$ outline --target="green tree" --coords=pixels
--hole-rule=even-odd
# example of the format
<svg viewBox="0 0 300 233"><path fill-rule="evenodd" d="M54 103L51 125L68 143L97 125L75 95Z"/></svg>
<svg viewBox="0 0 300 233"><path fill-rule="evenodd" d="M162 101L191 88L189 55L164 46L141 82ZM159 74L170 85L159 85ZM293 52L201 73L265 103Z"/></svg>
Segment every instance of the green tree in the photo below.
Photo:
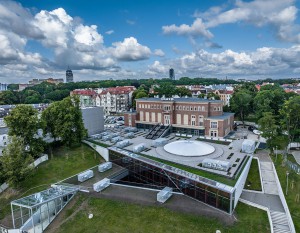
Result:
<svg viewBox="0 0 300 233"><path fill-rule="evenodd" d="M18 98L16 92L14 92L9 90L7 91L0 92L0 104L3 105L9 104L9 105L18 103Z"/></svg>
<svg viewBox="0 0 300 233"><path fill-rule="evenodd" d="M192 92L186 88L184 87L179 87L175 89L176 96L177 95L181 97L187 96L191 97L192 96Z"/></svg>
<svg viewBox="0 0 300 233"><path fill-rule="evenodd" d="M9 115L4 118L5 123L9 129L8 134L11 136L16 136L22 139L24 143L25 147L27 147L30 155L34 157L38 157L43 150L44 144L42 140L37 134L40 127L38 116L38 111L29 105L17 105L17 107L13 109Z"/></svg>
<svg viewBox="0 0 300 233"><path fill-rule="evenodd" d="M136 108L136 99L146 97L148 97L148 95L146 91L145 91L143 87L140 87L134 91L132 95L132 102L133 108Z"/></svg>
<svg viewBox="0 0 300 233"><path fill-rule="evenodd" d="M29 165L34 161L32 157L27 155L24 149L25 147L23 140L21 138L14 136L10 137L10 142L3 152L3 156L0 157L0 163L2 164L2 168L1 172L3 177L5 177L10 186L15 187L19 186L20 182L26 179L31 172L33 168L34 167Z"/></svg>
<svg viewBox="0 0 300 233"><path fill-rule="evenodd" d="M289 143L295 141L299 142L300 140L300 96L296 96L291 98L284 103L283 107L280 112L281 114L281 125L284 131L285 130L286 130L288 137L288 139Z"/></svg>
<svg viewBox="0 0 300 233"><path fill-rule="evenodd" d="M251 111L251 106L252 96L247 92L249 91L241 90L234 94L230 100L230 104L231 108L239 117L239 118L243 123L244 128L245 126L245 122L244 124L245 118Z"/></svg>
<svg viewBox="0 0 300 233"><path fill-rule="evenodd" d="M73 97L68 97L60 101L52 103L47 109L43 111L42 116L42 122L44 133L48 133L56 140L61 140L65 145L70 146L75 145L81 142L81 140L85 137L87 132L83 125L82 114L80 108L80 102L78 97L72 96Z"/></svg>
<svg viewBox="0 0 300 233"><path fill-rule="evenodd" d="M259 119L259 121L258 122L260 127L259 128L262 132L262 136L267 139L267 143L268 147L272 149L275 145L271 144L278 135L278 126L275 117L272 113L273 112L265 112L264 114L263 112L263 117Z"/></svg>
<svg viewBox="0 0 300 233"><path fill-rule="evenodd" d="M170 83L166 82L167 83L161 83L159 87L155 87L154 90L157 94L158 93L160 97L164 96L168 98L171 97L176 94L176 87Z"/></svg>

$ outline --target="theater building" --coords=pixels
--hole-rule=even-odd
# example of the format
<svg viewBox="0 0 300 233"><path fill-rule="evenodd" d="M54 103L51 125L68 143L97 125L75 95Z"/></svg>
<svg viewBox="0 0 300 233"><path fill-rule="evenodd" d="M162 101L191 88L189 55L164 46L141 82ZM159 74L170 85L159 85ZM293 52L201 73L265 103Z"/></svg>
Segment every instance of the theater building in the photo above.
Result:
<svg viewBox="0 0 300 233"><path fill-rule="evenodd" d="M136 100L136 111L125 113L125 125L145 129L150 129L159 124L171 127L172 132L177 133L182 133L196 135L201 135L211 137L223 137L233 130L234 114L232 113L223 112L223 100L212 100L196 98L141 98Z"/></svg>

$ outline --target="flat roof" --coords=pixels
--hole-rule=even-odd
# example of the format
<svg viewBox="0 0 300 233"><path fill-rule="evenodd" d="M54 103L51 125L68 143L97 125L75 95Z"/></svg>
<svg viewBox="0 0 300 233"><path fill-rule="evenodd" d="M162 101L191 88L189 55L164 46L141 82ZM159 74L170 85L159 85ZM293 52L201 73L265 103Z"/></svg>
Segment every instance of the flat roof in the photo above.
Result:
<svg viewBox="0 0 300 233"><path fill-rule="evenodd" d="M135 100L138 101L147 101L156 102L160 101L173 102L185 102L202 103L210 103L208 102L215 103L223 103L223 101L221 100L214 100L198 98L194 98L190 97L184 98L180 97L182 98L140 98Z"/></svg>
<svg viewBox="0 0 300 233"><path fill-rule="evenodd" d="M78 188L74 186L66 185L55 185L55 186L43 191L15 200L11 202L11 204L20 206L28 208L32 208L33 207L38 206L49 201L68 194L71 193L78 191Z"/></svg>
<svg viewBox="0 0 300 233"><path fill-rule="evenodd" d="M216 120L220 119L224 120L222 119L227 119L234 115L234 113L227 112L223 112L223 114L219 116L210 116L206 118L209 119L216 119Z"/></svg>
<svg viewBox="0 0 300 233"><path fill-rule="evenodd" d="M176 174L193 180L221 190L229 193L233 193L234 189L234 187L221 183L215 181L198 175L169 165L159 162L153 160L134 153L112 146L114 147L109 147L109 149L127 156L138 160L154 166L158 167Z"/></svg>

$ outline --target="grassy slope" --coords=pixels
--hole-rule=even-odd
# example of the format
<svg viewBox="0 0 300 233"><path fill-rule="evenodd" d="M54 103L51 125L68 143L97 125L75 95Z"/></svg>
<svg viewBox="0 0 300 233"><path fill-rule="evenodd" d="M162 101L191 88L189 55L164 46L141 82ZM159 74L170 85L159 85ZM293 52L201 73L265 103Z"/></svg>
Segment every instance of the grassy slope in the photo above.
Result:
<svg viewBox="0 0 300 233"><path fill-rule="evenodd" d="M290 211L296 230L296 232L300 232L300 175L298 175L294 172L288 170L288 168L282 166L282 156L278 154L278 158L276 163L275 160L275 156L272 156L277 172L283 191ZM288 191L288 195L286 195L286 191L287 181L286 172L289 171L289 184Z"/></svg>
<svg viewBox="0 0 300 233"><path fill-rule="evenodd" d="M66 222L60 226L59 232L70 232L74 233L79 232L92 233L101 232L110 233L144 232L142 233L153 232L187 232L191 233L214 232L218 229L223 233L227 232L234 233L241 233L245 232L250 233L261 233L270 232L267 213L261 210L239 203L236 210L237 214L238 222L231 226L226 226L217 220L207 217L181 213L172 211L163 207L143 206L135 204L130 204L123 202L103 199L89 198L87 202L89 204L84 207ZM88 213L93 213L93 219L88 219ZM74 213L74 210L69 211Z"/></svg>
<svg viewBox="0 0 300 233"><path fill-rule="evenodd" d="M262 191L260 176L258 162L256 159L252 159L252 161L248 175L246 182L245 188L251 190Z"/></svg>
<svg viewBox="0 0 300 233"><path fill-rule="evenodd" d="M65 147L61 147L53 151L53 158L49 157L49 161L43 163L38 166L34 171L31 177L27 178L21 185L19 189L15 193L15 195L7 195L8 190L1 194L0 195L0 220L8 214L10 214L10 201L45 189L54 183L77 173L81 171L96 165L104 161L100 156L93 151L93 149L83 144L79 147L70 149Z"/></svg>

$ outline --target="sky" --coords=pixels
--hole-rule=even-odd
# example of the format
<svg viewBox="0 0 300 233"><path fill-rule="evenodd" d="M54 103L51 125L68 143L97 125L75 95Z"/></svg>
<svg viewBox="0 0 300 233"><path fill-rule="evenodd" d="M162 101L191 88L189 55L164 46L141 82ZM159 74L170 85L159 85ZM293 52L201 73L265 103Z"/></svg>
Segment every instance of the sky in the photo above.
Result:
<svg viewBox="0 0 300 233"><path fill-rule="evenodd" d="M291 0L256 0L250 1L196 0L190 1L172 0L84 0L24 0L20 1L0 0L0 83L25 83L34 78L65 78L65 71L69 66L73 71L75 81L112 79L167 78L170 67L174 69L176 78L184 77L229 78L263 79L268 78L299 78L300 70L300 36L299 1Z"/></svg>

